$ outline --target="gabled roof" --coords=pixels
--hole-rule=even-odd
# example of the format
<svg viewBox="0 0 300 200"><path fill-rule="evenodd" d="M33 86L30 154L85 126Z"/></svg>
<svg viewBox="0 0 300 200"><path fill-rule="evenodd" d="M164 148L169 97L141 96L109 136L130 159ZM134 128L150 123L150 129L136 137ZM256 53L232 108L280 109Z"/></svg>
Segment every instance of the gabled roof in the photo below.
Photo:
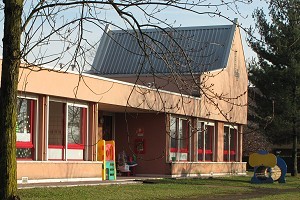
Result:
<svg viewBox="0 0 300 200"><path fill-rule="evenodd" d="M222 69L226 67L233 38L236 25L236 19L234 25L203 26L168 29L150 29L142 30L142 33L131 30L111 30L107 29L103 35L94 60L93 65L92 73L103 75L125 75L148 74L191 73L198 74L207 71Z"/></svg>

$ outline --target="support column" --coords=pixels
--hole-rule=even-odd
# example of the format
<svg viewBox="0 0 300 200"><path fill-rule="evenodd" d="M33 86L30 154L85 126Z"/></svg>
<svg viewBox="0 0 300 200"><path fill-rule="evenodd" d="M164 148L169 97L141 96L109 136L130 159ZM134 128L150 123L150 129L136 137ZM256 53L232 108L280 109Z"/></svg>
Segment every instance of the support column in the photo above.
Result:
<svg viewBox="0 0 300 200"><path fill-rule="evenodd" d="M170 114L167 114L165 115L166 119L166 141L165 154L166 162L169 162L170 157L169 153L170 151L169 146L170 148L170 141L171 143L170 138Z"/></svg>
<svg viewBox="0 0 300 200"><path fill-rule="evenodd" d="M46 160L46 153L47 155L46 148L46 130L47 122L46 124L47 116L47 101L46 96L42 95L40 95L38 99L38 118L36 123L38 123L38 130L37 128L38 135L37 133L38 141L37 139L38 143L37 145L38 149L37 158L35 159L42 161Z"/></svg>
<svg viewBox="0 0 300 200"><path fill-rule="evenodd" d="M222 122L217 122L216 125L217 126L216 130L216 134L215 147L216 147L215 152L216 153L215 157L216 162L222 162L224 161L223 156L224 158L224 123Z"/></svg>
<svg viewBox="0 0 300 200"><path fill-rule="evenodd" d="M242 145L243 139L243 125L239 125L238 128L238 155L237 160L238 162L242 162L242 149L243 143Z"/></svg>
<svg viewBox="0 0 300 200"><path fill-rule="evenodd" d="M192 133L191 142L191 152L190 152L192 155L192 160L190 161L196 162L198 161L197 154L198 149L197 148L197 141L198 143L197 137L198 139L197 134L198 134L197 131L197 118L193 118L192 121L192 128L191 135Z"/></svg>
<svg viewBox="0 0 300 200"><path fill-rule="evenodd" d="M88 160L92 161L96 161L97 157L96 159L97 150L96 152L97 147L98 135L98 104L93 102L91 103L89 103L89 120L88 145L87 150L88 148Z"/></svg>

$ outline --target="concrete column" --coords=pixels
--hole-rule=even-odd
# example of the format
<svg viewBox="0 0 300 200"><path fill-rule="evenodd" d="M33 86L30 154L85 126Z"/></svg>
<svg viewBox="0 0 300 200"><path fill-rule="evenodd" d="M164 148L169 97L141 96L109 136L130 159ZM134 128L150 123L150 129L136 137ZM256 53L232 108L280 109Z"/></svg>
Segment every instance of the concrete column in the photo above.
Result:
<svg viewBox="0 0 300 200"><path fill-rule="evenodd" d="M169 156L170 148L169 150L170 144L170 114L166 114L166 121L165 119L166 123L166 141L165 154L166 162L169 162Z"/></svg>
<svg viewBox="0 0 300 200"><path fill-rule="evenodd" d="M239 125L238 128L238 155L237 160L238 162L242 162L242 152L243 154L242 149L243 143L242 145L243 137L243 125Z"/></svg>
<svg viewBox="0 0 300 200"><path fill-rule="evenodd" d="M98 135L98 104L96 103L91 102L92 103L89 103L88 111L89 109L89 113L88 136L88 147L87 145L88 152L87 159L91 161L95 161L96 160L96 156L97 150L96 152L97 147Z"/></svg>
<svg viewBox="0 0 300 200"><path fill-rule="evenodd" d="M191 139L191 152L190 152L192 156L191 155L192 160L190 161L196 162L198 160L197 157L197 150L198 152L197 145L197 141L198 143L197 138L197 118L193 118L192 120L191 129L192 127L191 134L192 134Z"/></svg>
<svg viewBox="0 0 300 200"><path fill-rule="evenodd" d="M36 123L38 123L37 134L38 139L37 150L37 156L36 160L42 161L46 160L46 153L47 155L46 148L46 139L45 141L46 135L46 129L47 107L47 103L46 96L42 95L41 94L38 98L38 109L37 114L38 112L38 118L36 119Z"/></svg>
<svg viewBox="0 0 300 200"><path fill-rule="evenodd" d="M224 123L222 122L216 122L216 131L215 148L216 146L215 153L216 154L215 157L216 158L215 161L218 162L223 162L224 143Z"/></svg>

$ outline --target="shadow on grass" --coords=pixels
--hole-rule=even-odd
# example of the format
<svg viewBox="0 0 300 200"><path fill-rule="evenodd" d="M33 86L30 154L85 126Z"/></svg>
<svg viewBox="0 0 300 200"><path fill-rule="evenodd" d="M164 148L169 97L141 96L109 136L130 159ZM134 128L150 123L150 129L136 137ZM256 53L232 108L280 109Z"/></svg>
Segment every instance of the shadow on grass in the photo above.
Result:
<svg viewBox="0 0 300 200"><path fill-rule="evenodd" d="M232 179L226 178L209 178L212 180L223 182L228 182L243 183L250 183L251 179L251 177L246 177L249 179L240 179L230 178Z"/></svg>
<svg viewBox="0 0 300 200"><path fill-rule="evenodd" d="M202 185L212 185L210 184L220 185L224 184L224 183L228 185L227 183L232 183L229 185L238 185L242 183L245 184L250 184L250 177L249 179L227 178L214 178L210 177L208 178L168 178L156 180L143 180L142 182L145 184L179 184Z"/></svg>

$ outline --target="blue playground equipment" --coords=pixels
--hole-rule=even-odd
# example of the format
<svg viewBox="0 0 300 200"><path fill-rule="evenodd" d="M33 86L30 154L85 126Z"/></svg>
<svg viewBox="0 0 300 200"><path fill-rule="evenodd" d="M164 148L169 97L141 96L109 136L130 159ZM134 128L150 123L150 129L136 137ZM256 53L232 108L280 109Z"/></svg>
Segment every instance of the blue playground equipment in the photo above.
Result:
<svg viewBox="0 0 300 200"><path fill-rule="evenodd" d="M253 167L254 167L254 174L252 178L251 179L251 183L274 183L272 182L277 181L280 183L284 183L286 182L285 178L287 171L287 166L285 161L281 158L280 157L263 150L256 153L254 153L250 155L249 160L249 165Z"/></svg>

